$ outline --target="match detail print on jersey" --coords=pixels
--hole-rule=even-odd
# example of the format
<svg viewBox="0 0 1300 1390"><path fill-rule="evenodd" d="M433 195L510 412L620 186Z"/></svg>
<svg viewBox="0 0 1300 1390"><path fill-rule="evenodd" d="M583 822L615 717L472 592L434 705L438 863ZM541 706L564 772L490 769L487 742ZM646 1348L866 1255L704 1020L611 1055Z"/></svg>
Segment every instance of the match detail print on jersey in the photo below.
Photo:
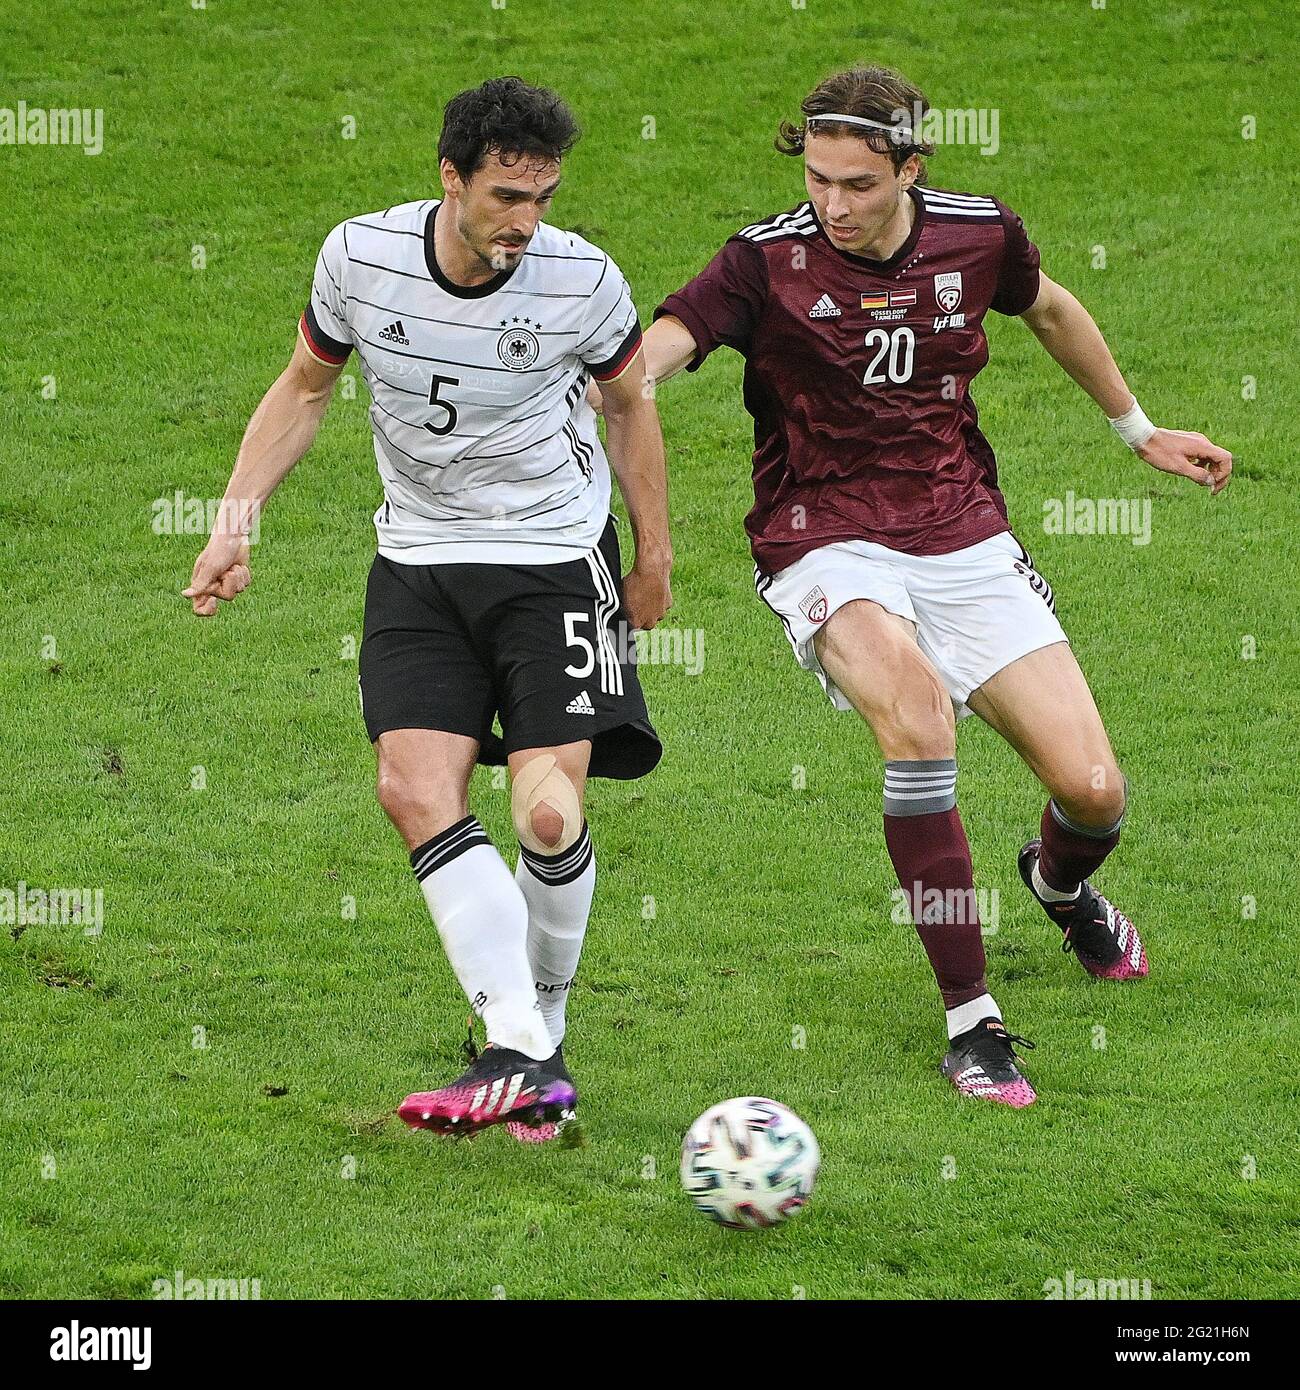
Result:
<svg viewBox="0 0 1300 1390"><path fill-rule="evenodd" d="M372 399L369 421L385 499L374 516L380 553L398 563L560 563L584 558L598 543L609 511L611 473L584 390L588 379L611 381L629 368L640 346L641 330L627 282L611 257L578 235L541 223L518 266L469 288L450 281L437 264L433 232L441 203L423 200L348 219L330 232L319 254L309 301L299 325L304 344L319 360L338 366L355 350Z"/></svg>

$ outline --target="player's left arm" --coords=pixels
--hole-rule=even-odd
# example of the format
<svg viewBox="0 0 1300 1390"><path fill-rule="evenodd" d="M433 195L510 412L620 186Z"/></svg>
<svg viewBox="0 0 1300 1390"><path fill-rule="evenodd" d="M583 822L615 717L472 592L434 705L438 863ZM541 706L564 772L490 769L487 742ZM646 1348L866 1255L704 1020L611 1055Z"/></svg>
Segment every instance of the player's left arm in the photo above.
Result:
<svg viewBox="0 0 1300 1390"><path fill-rule="evenodd" d="M672 605L671 576L673 557L669 530L665 452L652 384L647 387L646 362L641 347L619 376L599 382L606 428L606 451L626 506L634 538L635 560L624 581L624 599L632 629L651 630Z"/></svg>
<svg viewBox="0 0 1300 1390"><path fill-rule="evenodd" d="M1039 292L1032 305L1020 315L1048 352L1105 413L1122 438L1146 462L1160 470L1188 477L1218 493L1227 486L1232 470L1232 455L1199 432L1158 428L1149 421L1129 389L1094 319L1074 295L1040 271Z"/></svg>

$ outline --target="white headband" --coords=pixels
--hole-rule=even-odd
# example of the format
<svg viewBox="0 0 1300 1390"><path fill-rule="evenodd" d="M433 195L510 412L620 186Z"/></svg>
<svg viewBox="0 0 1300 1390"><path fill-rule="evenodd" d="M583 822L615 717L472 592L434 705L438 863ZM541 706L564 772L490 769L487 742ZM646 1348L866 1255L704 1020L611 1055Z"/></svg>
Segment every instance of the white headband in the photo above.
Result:
<svg viewBox="0 0 1300 1390"><path fill-rule="evenodd" d="M821 113L807 117L808 122L830 120L858 125L887 132L893 136L897 144L911 141L913 133L910 127L898 125L852 115L832 113Z"/></svg>

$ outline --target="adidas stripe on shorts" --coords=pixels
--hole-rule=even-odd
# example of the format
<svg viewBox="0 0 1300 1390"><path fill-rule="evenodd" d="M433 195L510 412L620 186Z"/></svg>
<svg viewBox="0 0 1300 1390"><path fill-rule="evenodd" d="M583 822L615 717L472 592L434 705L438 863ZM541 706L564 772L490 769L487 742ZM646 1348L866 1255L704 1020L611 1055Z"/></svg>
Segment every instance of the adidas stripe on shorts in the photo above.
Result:
<svg viewBox="0 0 1300 1390"><path fill-rule="evenodd" d="M511 751L592 740L589 776L632 779L651 771L663 750L649 719L635 664L635 649L623 609L619 551L612 517L598 545L581 559L550 564L460 563L406 566L377 554L368 579L360 669L362 713L371 741L392 729L411 728L444 730L480 740L480 763L502 765Z"/></svg>
<svg viewBox="0 0 1300 1390"><path fill-rule="evenodd" d="M815 634L836 610L855 599L868 599L914 624L919 647L938 670L959 717L970 713L965 702L970 693L1007 665L1034 650L1068 640L1056 614L1052 587L1035 570L1030 556L1008 530L977 543L942 555L914 556L866 541L837 542L818 548L776 575L755 574L757 592L781 620L800 666L816 674L834 706L845 711L852 705L821 668L814 646Z"/></svg>

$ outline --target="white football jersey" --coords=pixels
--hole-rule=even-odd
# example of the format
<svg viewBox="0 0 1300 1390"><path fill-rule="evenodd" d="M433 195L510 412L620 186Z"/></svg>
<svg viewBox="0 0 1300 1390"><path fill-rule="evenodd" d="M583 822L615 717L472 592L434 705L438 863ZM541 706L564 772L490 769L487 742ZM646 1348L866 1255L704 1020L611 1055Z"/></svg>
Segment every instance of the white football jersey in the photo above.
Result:
<svg viewBox="0 0 1300 1390"><path fill-rule="evenodd" d="M380 553L396 563L551 563L583 558L598 543L609 514L611 474L584 391L588 376L607 381L627 370L640 344L640 326L626 280L610 257L579 235L540 223L517 267L469 288L447 280L434 256L434 223L441 202L428 199L349 219L330 231L319 254L311 295L299 329L307 346L319 359L337 365L355 348L372 397L370 420L385 500L374 516Z"/></svg>

